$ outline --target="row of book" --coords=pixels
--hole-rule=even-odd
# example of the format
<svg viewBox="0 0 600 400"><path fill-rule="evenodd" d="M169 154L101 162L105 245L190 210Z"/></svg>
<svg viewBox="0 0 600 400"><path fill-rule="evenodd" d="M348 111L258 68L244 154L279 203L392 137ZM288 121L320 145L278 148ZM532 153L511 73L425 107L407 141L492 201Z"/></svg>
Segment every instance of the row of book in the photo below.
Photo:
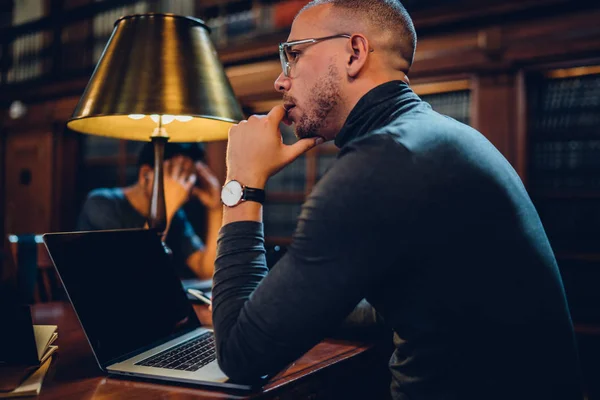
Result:
<svg viewBox="0 0 600 400"><path fill-rule="evenodd" d="M458 91L445 93L425 95L421 96L421 99L429 103L435 111L453 118L468 125L470 124L470 117L471 95L469 90Z"/></svg>
<svg viewBox="0 0 600 400"><path fill-rule="evenodd" d="M597 129L600 124L600 108L594 109L579 110L575 109L566 111L562 110L542 115L532 118L530 127L532 135L560 139L566 139L574 136L586 138L600 137L600 130Z"/></svg>
<svg viewBox="0 0 600 400"><path fill-rule="evenodd" d="M6 83L15 83L33 79L42 75L43 71L44 58L44 33L40 32L38 33L32 33L21 36L15 39L12 43L11 51L12 50L10 67L7 72Z"/></svg>
<svg viewBox="0 0 600 400"><path fill-rule="evenodd" d="M560 79L550 79L543 82L532 95L530 106L540 114L565 110L596 108L600 106L600 75L593 74L584 76Z"/></svg>
<svg viewBox="0 0 600 400"><path fill-rule="evenodd" d="M562 194L564 198L570 193L600 193L600 176L597 174L582 174L578 173L560 174L547 174L533 173L530 175L529 186L535 193L546 192L552 194Z"/></svg>
<svg viewBox="0 0 600 400"><path fill-rule="evenodd" d="M530 109L529 124L530 133L536 136L551 137L566 139L574 136L583 137L600 137L600 74L586 76L561 79L551 79L540 82L529 88L528 105Z"/></svg>
<svg viewBox="0 0 600 400"><path fill-rule="evenodd" d="M573 170L600 170L600 140L570 140L566 141L540 141L533 143L532 156L532 166L535 170L550 171Z"/></svg>
<svg viewBox="0 0 600 400"><path fill-rule="evenodd" d="M600 191L600 74L559 79L534 80L529 89L528 101L529 106L530 164L529 186L534 190L547 191L565 194L563 203L571 204L566 197L569 191L578 192ZM567 211L556 210L556 215ZM560 218L559 214L552 218ZM581 231L574 228L574 232Z"/></svg>
<svg viewBox="0 0 600 400"><path fill-rule="evenodd" d="M141 0L137 2L126 6L119 7L97 14L93 19L92 24L92 28L94 39L93 62L96 63L100 57L114 28L114 24L121 16L144 13L150 11L148 1Z"/></svg>
<svg viewBox="0 0 600 400"><path fill-rule="evenodd" d="M269 4L263 4L255 2L250 9L234 13L219 16L212 18L206 20L207 24L211 29L211 35L217 46L223 46L234 41L252 38L260 35L278 31L291 25L296 14L302 7L309 2L306 0L287 0Z"/></svg>

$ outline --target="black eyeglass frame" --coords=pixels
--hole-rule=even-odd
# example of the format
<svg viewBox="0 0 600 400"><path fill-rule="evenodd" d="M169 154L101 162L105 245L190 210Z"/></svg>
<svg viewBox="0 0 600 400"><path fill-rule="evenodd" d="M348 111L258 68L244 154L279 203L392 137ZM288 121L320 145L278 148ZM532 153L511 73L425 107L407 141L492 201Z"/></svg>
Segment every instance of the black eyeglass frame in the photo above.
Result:
<svg viewBox="0 0 600 400"><path fill-rule="evenodd" d="M317 38L312 38L293 41L280 43L279 46L279 53L282 69L285 77L289 77L291 66L288 59L286 50L293 46L305 44L315 44L322 41L338 38L350 38L353 36L349 34L337 34L329 36Z"/></svg>

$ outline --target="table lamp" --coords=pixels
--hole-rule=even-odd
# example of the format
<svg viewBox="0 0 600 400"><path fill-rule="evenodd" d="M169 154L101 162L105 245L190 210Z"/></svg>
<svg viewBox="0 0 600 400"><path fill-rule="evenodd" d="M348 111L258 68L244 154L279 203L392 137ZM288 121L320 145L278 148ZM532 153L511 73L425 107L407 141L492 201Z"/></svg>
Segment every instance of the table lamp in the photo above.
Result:
<svg viewBox="0 0 600 400"><path fill-rule="evenodd" d="M209 36L209 30L203 21L193 18L167 14L141 14L122 17L116 21L110 38L71 119L67 123L68 128L82 133L131 140L150 141L154 143L154 178L148 225L163 237L167 227L163 177L164 146L167 141L188 142L222 140L227 138L229 127L244 117Z"/></svg>

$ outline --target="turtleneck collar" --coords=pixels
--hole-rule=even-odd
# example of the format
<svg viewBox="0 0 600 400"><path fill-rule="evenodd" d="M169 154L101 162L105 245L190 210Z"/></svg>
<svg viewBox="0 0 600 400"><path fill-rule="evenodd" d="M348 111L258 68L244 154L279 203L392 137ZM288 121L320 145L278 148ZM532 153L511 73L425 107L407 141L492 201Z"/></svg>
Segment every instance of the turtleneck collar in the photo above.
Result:
<svg viewBox="0 0 600 400"><path fill-rule="evenodd" d="M344 125L335 138L334 144L339 148L344 146L354 139L361 137L374 130L385 125L402 114L408 111L420 103L420 99L410 88L404 81L390 81L373 88L362 97L350 113Z"/></svg>

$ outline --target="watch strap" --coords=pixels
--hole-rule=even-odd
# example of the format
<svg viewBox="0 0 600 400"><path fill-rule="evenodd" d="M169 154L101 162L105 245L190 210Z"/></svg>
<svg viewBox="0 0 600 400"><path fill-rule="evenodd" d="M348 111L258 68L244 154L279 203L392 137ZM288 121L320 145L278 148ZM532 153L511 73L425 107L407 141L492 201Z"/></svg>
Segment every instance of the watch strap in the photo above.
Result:
<svg viewBox="0 0 600 400"><path fill-rule="evenodd" d="M242 200L247 201L254 201L259 203L264 204L266 196L265 191L266 190L244 186L243 191Z"/></svg>

